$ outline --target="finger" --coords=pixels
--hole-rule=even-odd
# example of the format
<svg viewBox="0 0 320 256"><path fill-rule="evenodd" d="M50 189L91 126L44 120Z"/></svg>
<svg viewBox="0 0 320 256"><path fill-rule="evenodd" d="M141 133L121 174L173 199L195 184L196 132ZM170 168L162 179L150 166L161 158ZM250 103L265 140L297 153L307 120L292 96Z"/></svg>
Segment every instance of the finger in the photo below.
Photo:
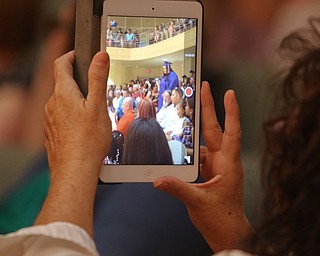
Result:
<svg viewBox="0 0 320 256"><path fill-rule="evenodd" d="M73 67L75 58L74 51L72 51L65 54L61 57L54 61L54 67L55 87L55 91L63 90L64 91L69 90L70 87L77 88L77 86L73 78Z"/></svg>
<svg viewBox="0 0 320 256"><path fill-rule="evenodd" d="M208 151L207 147L201 146L200 147L200 164L203 164L205 162L206 156L208 152Z"/></svg>
<svg viewBox="0 0 320 256"><path fill-rule="evenodd" d="M199 194L199 193L203 193L199 189L191 184L183 182L177 178L168 176L166 176L158 179L154 181L153 186L157 189L163 191L164 191L175 197L183 202L188 206L197 206L195 205L199 203L199 198L201 198Z"/></svg>
<svg viewBox="0 0 320 256"><path fill-rule="evenodd" d="M236 98L235 93L232 89L226 92L224 102L226 111L225 126L225 131L223 136L222 149L222 154L226 155L232 158L232 159L236 159L240 158L241 132L240 117L240 113L238 104Z"/></svg>
<svg viewBox="0 0 320 256"><path fill-rule="evenodd" d="M208 82L204 82L202 83L201 94L202 119L202 125L203 133L206 144L207 147L210 152L214 152L220 150L220 148L222 137L222 131L220 126L217 120L213 99L211 95L210 87Z"/></svg>
<svg viewBox="0 0 320 256"><path fill-rule="evenodd" d="M108 53L104 52L98 52L94 57L92 61L89 70L88 83L88 93L87 100L92 103L96 105L105 105L106 103L106 88L109 72L109 64L110 62Z"/></svg>

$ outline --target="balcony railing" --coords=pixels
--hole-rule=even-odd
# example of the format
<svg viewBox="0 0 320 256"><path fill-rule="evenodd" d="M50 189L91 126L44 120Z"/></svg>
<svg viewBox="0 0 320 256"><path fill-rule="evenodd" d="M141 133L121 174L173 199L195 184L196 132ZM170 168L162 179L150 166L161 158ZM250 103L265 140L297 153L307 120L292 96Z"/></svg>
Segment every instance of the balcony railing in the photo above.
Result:
<svg viewBox="0 0 320 256"><path fill-rule="evenodd" d="M175 23L174 27L170 27L170 24L162 25L158 26L158 29L145 29L141 28L137 29L133 29L134 33L133 40L126 40L126 35L118 29L118 32L112 32L108 29L106 33L106 43L107 47L133 48L145 47L159 42L168 39L177 35L193 28L197 25L195 19L180 19Z"/></svg>

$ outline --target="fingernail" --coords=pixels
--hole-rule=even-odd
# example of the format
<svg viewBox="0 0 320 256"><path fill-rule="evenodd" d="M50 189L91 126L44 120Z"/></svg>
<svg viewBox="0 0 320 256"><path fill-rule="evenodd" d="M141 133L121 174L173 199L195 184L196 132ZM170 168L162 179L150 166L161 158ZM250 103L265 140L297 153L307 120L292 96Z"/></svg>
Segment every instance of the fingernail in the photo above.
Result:
<svg viewBox="0 0 320 256"><path fill-rule="evenodd" d="M96 63L102 65L107 65L109 62L108 54L105 52L101 52L97 53L97 54L95 58Z"/></svg>
<svg viewBox="0 0 320 256"><path fill-rule="evenodd" d="M168 187L168 183L165 182L161 180L160 181L156 180L156 182L155 180L153 184L154 188L155 188L159 190L166 190Z"/></svg>

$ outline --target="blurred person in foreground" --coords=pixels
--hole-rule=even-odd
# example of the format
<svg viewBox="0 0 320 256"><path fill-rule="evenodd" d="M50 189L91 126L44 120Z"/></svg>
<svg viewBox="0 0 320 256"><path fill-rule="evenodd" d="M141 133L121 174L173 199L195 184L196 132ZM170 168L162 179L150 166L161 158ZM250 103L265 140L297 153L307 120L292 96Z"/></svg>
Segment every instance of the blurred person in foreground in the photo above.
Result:
<svg viewBox="0 0 320 256"><path fill-rule="evenodd" d="M46 197L50 179L45 153L43 128L44 114L43 109L53 91L54 85L52 66L53 61L71 48L72 38L74 10L73 1L65 0L49 1L27 0L18 2L6 1L1 1L0 16L0 74L0 161L1 165L0 172L0 233L8 233L23 227L32 225L38 214Z"/></svg>
<svg viewBox="0 0 320 256"><path fill-rule="evenodd" d="M202 184L187 184L173 177L163 177L154 182L154 187L168 192L185 202L190 216L194 224L204 236L213 250L217 252L230 249L244 249L256 255L317 255L319 238L318 216L319 210L319 162L319 111L318 104L320 96L319 84L320 78L320 45L319 20L312 20L310 29L301 34L293 34L283 41L283 48L288 55L297 58L283 78L283 92L285 103L284 112L266 126L268 138L268 155L270 162L266 167L265 217L255 233L248 222L243 209L243 175L240 154L241 131L238 105L233 91L226 91L224 103L226 112L224 133L217 121L208 83L204 82L201 91L203 132L208 147L202 149L201 162L201 174L207 181ZM52 177L52 181L48 196L35 224L43 226L32 227L1 238L1 249L4 253L17 251L22 240L26 241L21 248L27 250L41 249L41 252L67 252L80 255L97 255L94 245L88 234L92 235L93 204L97 181L101 163L110 145L98 143L102 137L111 139L111 125L107 113L105 99L105 84L108 74L109 61L107 53L98 53L93 60L89 72L89 95L84 99L72 77L74 56L72 52L59 59L56 63L56 83L55 92L46 107L46 145ZM219 255L249 255L241 251L230 252L225 251ZM83 155L88 155L90 160L83 161ZM90 132L94 126L96 133ZM32 235L33 239L25 240Z"/></svg>
<svg viewBox="0 0 320 256"><path fill-rule="evenodd" d="M317 222L319 208L317 203L319 167L319 110L317 106L320 96L319 84L320 78L319 66L320 60L320 34L317 26L319 22L311 21L312 28L306 33L309 38L303 38L298 34L293 34L284 41L284 48L295 46L288 52L298 54L298 58L283 79L283 91L290 109L286 108L286 114L274 122L269 123L269 140L268 151L271 164L267 166L267 188L265 207L266 217L254 234L243 210L243 175L240 154L241 131L238 105L233 91L227 91L224 102L226 111L225 131L222 132L216 118L208 84L204 83L201 91L202 107L202 122L207 148L203 148L201 158L201 175L208 181L202 184L187 184L173 177L163 177L154 182L154 187L168 192L185 202L191 219L204 236L214 251L243 248L243 242L249 238L247 250L260 255L316 255L319 237L318 225L309 225ZM89 95L84 99L72 77L74 57L73 53L68 53L56 62L56 83L55 92L46 106L46 144L52 176L52 182L46 202L36 222L39 226L20 231L21 237L37 236L33 231L37 229L41 236L50 228L51 234L42 239L29 240L24 249L32 250L47 241L46 246L42 246L42 250L70 250L85 254L97 255L94 245L87 234L92 235L93 204L100 165L110 145L99 143L101 137L109 138L110 144L111 126L105 104L105 82L108 76L109 61L107 53L98 53L93 60L89 73ZM1 242L1 250L7 252L13 249L15 239L19 239L18 233L1 238L14 243ZM64 236L63 232L53 232L56 228L68 230ZM88 155L90 160L83 161L82 155ZM92 126L97 132L91 134ZM238 251L238 255L246 254ZM305 210L312 207L312 211ZM223 252L225 255L233 253Z"/></svg>

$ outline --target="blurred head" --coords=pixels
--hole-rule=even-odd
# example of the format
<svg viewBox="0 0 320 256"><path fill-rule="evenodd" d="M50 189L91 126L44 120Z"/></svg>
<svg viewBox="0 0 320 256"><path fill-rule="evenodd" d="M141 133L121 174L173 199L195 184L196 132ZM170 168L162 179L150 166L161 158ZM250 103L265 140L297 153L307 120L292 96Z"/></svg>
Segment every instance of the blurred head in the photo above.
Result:
<svg viewBox="0 0 320 256"><path fill-rule="evenodd" d="M170 105L171 101L171 92L170 90L166 90L162 95L163 99L163 106L166 107L169 105Z"/></svg>
<svg viewBox="0 0 320 256"><path fill-rule="evenodd" d="M16 55L20 52L23 52L35 42L37 26L37 23L40 16L41 4L40 6L41 0L25 0L23 1L1 1L0 16L1 21L0 24L0 34L2 35L0 38L0 53L5 52L9 53Z"/></svg>
<svg viewBox="0 0 320 256"><path fill-rule="evenodd" d="M254 254L273 255L316 255L319 245L320 222L319 218L320 208L320 196L314 196L320 194L320 157L320 110L319 106L320 98L320 19L311 19L309 28L291 34L282 41L280 51L286 58L292 60L292 64L283 74L281 81L281 101L277 102L276 109L273 113L274 118L266 124L267 152L264 173L264 192L263 217L261 225L254 238L253 247ZM266 253L272 247L270 254ZM304 209L313 209L308 212Z"/></svg>
<svg viewBox="0 0 320 256"><path fill-rule="evenodd" d="M127 88L125 88L125 90L124 88L122 92L123 94L124 99L125 98L129 96L129 92Z"/></svg>
<svg viewBox="0 0 320 256"><path fill-rule="evenodd" d="M176 106L181 100L182 102L183 93L182 89L179 87L175 87L177 88L173 89L171 97L172 103Z"/></svg>
<svg viewBox="0 0 320 256"><path fill-rule="evenodd" d="M178 118L181 118L185 116L185 105L184 101L180 101L177 105L176 107L178 116L180 117Z"/></svg>
<svg viewBox="0 0 320 256"><path fill-rule="evenodd" d="M191 97L187 97L186 100L186 106L185 108L186 114L192 121L194 118L194 93Z"/></svg>
<svg viewBox="0 0 320 256"><path fill-rule="evenodd" d="M152 81L151 84L151 90L155 93L159 92L158 91L158 87L155 81Z"/></svg>
<svg viewBox="0 0 320 256"><path fill-rule="evenodd" d="M142 99L138 104L138 117L147 118L156 118L156 113L155 108L151 100L147 99Z"/></svg>
<svg viewBox="0 0 320 256"><path fill-rule="evenodd" d="M111 89L109 89L108 94L109 97L113 98L114 96L114 91Z"/></svg>
<svg viewBox="0 0 320 256"><path fill-rule="evenodd" d="M139 84L134 84L133 87L133 92L138 92L139 90Z"/></svg>
<svg viewBox="0 0 320 256"><path fill-rule="evenodd" d="M122 109L124 114L131 112L132 112L133 106L133 99L130 97L125 97L122 104Z"/></svg>
<svg viewBox="0 0 320 256"><path fill-rule="evenodd" d="M161 164L164 165L168 165L173 164L171 153L166 137L161 127L157 121L153 118L136 118L130 125L127 132L125 140L123 158L123 164L142 164L157 165Z"/></svg>
<svg viewBox="0 0 320 256"><path fill-rule="evenodd" d="M115 95L118 99L121 95L121 94L120 90L116 90L115 93Z"/></svg>
<svg viewBox="0 0 320 256"><path fill-rule="evenodd" d="M172 70L171 65L171 63L167 61L164 61L163 65L162 69L163 67L163 73L164 75L168 75Z"/></svg>
<svg viewBox="0 0 320 256"><path fill-rule="evenodd" d="M74 29L74 6L71 0L49 0L45 1L33 0L26 0L24 1L1 1L0 14L0 134L0 144L5 138L5 144L18 145L35 151L42 150L44 145L43 128L44 112L42 111L47 101L52 94L54 86L53 71L52 64L54 60L69 50L70 45L73 45Z"/></svg>

